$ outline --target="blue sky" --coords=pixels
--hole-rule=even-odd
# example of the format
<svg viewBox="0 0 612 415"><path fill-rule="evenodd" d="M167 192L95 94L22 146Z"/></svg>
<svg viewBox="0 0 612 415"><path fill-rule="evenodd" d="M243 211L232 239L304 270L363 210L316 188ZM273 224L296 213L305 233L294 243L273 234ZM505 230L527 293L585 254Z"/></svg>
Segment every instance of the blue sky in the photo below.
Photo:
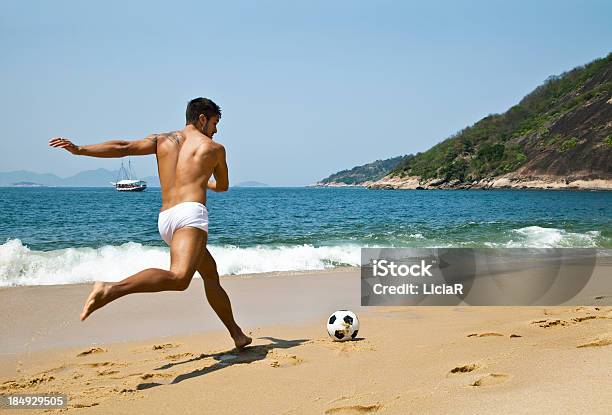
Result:
<svg viewBox="0 0 612 415"><path fill-rule="evenodd" d="M79 145L115 138L136 139L157 132L179 129L183 127L185 106L190 98L201 96L212 98L222 107L223 116L216 139L227 147L231 181L255 180L281 186L303 186L339 170L383 158L422 151L490 113L503 112L547 78L612 52L612 1L474 1L456 2L362 1L254 2L113 1L95 2L69 1L3 1L0 7L1 88L0 111L4 135L0 142L0 172L23 169L67 176L83 170L98 168L118 169L119 161L71 156L47 147L48 138L56 135L69 136ZM133 159L140 176L155 174L155 157Z"/></svg>

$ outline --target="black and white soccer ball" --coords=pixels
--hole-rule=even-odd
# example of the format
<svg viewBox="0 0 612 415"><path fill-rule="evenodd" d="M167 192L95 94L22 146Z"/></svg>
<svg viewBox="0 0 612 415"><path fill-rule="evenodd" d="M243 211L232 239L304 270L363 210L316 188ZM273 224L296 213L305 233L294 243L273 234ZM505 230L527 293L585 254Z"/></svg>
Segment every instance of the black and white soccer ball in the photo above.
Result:
<svg viewBox="0 0 612 415"><path fill-rule="evenodd" d="M346 310L338 310L330 316L327 322L327 331L330 337L335 341L345 341L355 339L358 333L359 327L359 321L357 317L353 312Z"/></svg>

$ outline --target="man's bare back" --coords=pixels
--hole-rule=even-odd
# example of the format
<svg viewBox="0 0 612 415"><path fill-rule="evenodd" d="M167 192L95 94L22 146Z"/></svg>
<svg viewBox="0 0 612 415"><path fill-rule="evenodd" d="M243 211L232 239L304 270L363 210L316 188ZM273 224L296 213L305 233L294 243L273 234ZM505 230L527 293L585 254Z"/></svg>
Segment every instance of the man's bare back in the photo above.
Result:
<svg viewBox="0 0 612 415"><path fill-rule="evenodd" d="M188 104L186 116L187 124L183 130L167 133L151 135L143 139L134 141L114 140L99 144L80 147L65 138L56 137L49 141L50 146L64 149L73 154L105 158L156 154L162 194L162 204L158 222L161 236L170 247L171 270L149 268L116 283L96 282L84 305L80 320L85 320L92 312L121 297L133 293L186 290L195 272L199 272L203 279L207 298L211 306L227 328L236 346L240 349L251 343L252 339L244 334L234 320L230 302L225 290L221 287L215 261L206 248L208 237L208 213L205 206L207 189L220 192L227 191L229 186L228 172L224 147L212 140L221 115L219 107L207 98L196 98ZM212 175L216 181L209 181Z"/></svg>
<svg viewBox="0 0 612 415"><path fill-rule="evenodd" d="M203 134L190 124L182 130L163 134L156 134L147 138L156 144L158 170L162 192L162 203L161 210L163 211L183 202L191 201L206 204L206 190L209 186L214 190L226 190L228 185L227 168L224 147ZM216 181L209 184L209 179L214 175Z"/></svg>

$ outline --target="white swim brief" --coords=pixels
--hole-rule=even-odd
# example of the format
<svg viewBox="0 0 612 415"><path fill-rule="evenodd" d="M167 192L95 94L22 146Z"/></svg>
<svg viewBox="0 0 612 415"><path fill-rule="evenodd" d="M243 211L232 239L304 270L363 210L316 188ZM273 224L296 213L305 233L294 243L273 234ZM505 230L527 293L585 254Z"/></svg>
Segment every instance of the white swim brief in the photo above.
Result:
<svg viewBox="0 0 612 415"><path fill-rule="evenodd" d="M198 202L182 202L164 211L160 212L158 219L158 230L163 240L170 246L173 235L178 229L186 227L194 227L208 232L208 214L206 206Z"/></svg>

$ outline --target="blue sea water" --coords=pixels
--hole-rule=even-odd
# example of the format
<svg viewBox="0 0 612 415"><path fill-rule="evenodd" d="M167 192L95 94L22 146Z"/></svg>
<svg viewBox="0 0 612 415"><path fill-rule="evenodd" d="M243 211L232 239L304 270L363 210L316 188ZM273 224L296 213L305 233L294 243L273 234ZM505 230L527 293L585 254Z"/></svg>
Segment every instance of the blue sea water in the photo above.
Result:
<svg viewBox="0 0 612 415"><path fill-rule="evenodd" d="M355 188L235 188L226 193L210 193L207 205L210 217L209 248L216 259L221 274L321 269L336 266L359 265L359 247L612 247L612 192L512 190L394 191ZM168 267L169 251L157 232L157 217L161 203L161 190L152 187L141 193L118 192L111 188L0 188L0 286L83 282L97 279L116 280L146 267Z"/></svg>

